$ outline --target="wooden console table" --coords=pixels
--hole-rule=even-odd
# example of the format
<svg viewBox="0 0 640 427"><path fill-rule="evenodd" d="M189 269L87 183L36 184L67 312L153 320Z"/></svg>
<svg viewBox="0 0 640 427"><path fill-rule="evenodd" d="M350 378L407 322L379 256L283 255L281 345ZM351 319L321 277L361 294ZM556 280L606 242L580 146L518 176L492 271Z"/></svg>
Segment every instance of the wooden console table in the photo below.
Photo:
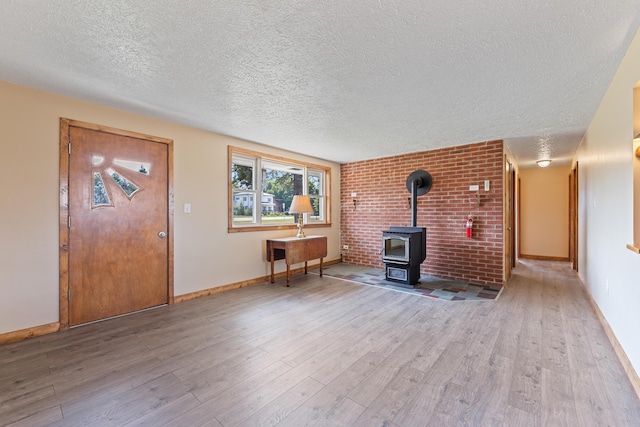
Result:
<svg viewBox="0 0 640 427"><path fill-rule="evenodd" d="M304 238L295 237L276 239L270 239L266 241L267 247L267 260L270 261L271 271L271 283L274 283L274 261L284 259L286 263L286 284L288 288L290 284L290 265L298 263L304 262L304 273L307 274L307 261L314 259L320 258L320 277L322 274L323 258L327 256L327 236L308 236Z"/></svg>

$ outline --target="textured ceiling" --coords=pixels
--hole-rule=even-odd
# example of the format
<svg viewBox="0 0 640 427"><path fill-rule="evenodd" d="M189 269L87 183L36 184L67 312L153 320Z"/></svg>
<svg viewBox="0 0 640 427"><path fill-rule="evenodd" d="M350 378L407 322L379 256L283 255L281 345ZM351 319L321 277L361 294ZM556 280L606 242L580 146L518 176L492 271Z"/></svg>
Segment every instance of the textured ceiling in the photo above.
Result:
<svg viewBox="0 0 640 427"><path fill-rule="evenodd" d="M393 1L335 0L237 0L233 1L163 0L26 0L4 1L0 9L0 79L84 99L342 163L378 157L504 138L522 168L530 166L539 158L548 156L558 162L569 161L583 136L631 40L640 26L639 0L568 0L548 2L491 0L397 0Z"/></svg>

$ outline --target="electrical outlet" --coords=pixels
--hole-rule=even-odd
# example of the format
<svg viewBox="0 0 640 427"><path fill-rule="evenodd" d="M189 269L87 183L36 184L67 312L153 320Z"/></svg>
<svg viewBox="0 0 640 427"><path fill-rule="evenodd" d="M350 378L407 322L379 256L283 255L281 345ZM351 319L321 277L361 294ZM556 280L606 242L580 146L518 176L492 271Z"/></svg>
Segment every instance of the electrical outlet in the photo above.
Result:
<svg viewBox="0 0 640 427"><path fill-rule="evenodd" d="M348 245L343 245L342 248L344 250L348 250L349 249Z"/></svg>

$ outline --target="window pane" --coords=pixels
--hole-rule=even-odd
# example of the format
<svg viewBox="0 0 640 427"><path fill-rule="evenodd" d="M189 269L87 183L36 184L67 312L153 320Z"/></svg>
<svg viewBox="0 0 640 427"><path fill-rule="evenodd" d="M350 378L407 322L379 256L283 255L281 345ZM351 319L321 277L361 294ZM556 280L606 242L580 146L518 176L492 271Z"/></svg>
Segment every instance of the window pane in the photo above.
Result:
<svg viewBox="0 0 640 427"><path fill-rule="evenodd" d="M248 225L254 223L254 197L253 193L239 192L234 192L233 197L233 225Z"/></svg>
<svg viewBox="0 0 640 427"><path fill-rule="evenodd" d="M262 225L274 225L291 224L295 223L295 216L288 213L288 209L291 205L294 195L302 194L302 188L303 176L300 168L268 161L264 161L262 171L262 185L263 191L261 201L261 217Z"/></svg>
<svg viewBox="0 0 640 427"><path fill-rule="evenodd" d="M239 159L234 159L231 168L232 168L231 172L232 186L234 189L249 190L254 190L253 177L253 161L243 161Z"/></svg>
<svg viewBox="0 0 640 427"><path fill-rule="evenodd" d="M310 171L309 173L308 182L308 194L311 195L318 195L322 194L321 187L321 178L319 174Z"/></svg>
<svg viewBox="0 0 640 427"><path fill-rule="evenodd" d="M114 164L145 175L149 175L151 167L150 163L132 161L115 159Z"/></svg>
<svg viewBox="0 0 640 427"><path fill-rule="evenodd" d="M308 175L308 193L311 199L312 205L314 209L314 213L308 216L308 223L319 222L325 222L324 213L324 172L316 170L309 170Z"/></svg>
<svg viewBox="0 0 640 427"><path fill-rule="evenodd" d="M126 195L130 198L135 192L139 190L139 187L134 184L124 177L120 175L111 168L108 168L106 171Z"/></svg>
<svg viewBox="0 0 640 427"><path fill-rule="evenodd" d="M93 166L97 166L103 163L105 157L101 156L94 155L93 157L92 155L92 164Z"/></svg>
<svg viewBox="0 0 640 427"><path fill-rule="evenodd" d="M311 203L314 210L313 214L308 215L308 222L324 222L324 197L318 197L310 196Z"/></svg>
<svg viewBox="0 0 640 427"><path fill-rule="evenodd" d="M93 192L93 200L92 207L105 206L110 206L111 202L107 193L104 182L100 173L95 171L93 174L94 181Z"/></svg>

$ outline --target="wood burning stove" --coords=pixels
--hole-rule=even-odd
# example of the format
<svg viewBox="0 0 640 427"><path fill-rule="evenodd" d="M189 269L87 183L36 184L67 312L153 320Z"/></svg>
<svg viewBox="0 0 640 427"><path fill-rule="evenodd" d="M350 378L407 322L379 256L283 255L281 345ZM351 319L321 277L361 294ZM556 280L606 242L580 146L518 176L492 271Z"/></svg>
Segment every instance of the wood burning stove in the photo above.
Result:
<svg viewBox="0 0 640 427"><path fill-rule="evenodd" d="M426 258L426 228L393 226L383 232L383 261L386 265L385 278L388 280L413 286L419 281L420 275L420 265Z"/></svg>
<svg viewBox="0 0 640 427"><path fill-rule="evenodd" d="M383 238L382 259L386 266L385 271L386 280L397 282L412 288L420 280L420 264L426 260L426 228L416 226L417 218L417 196L425 194L431 189L432 179L427 172L419 170L409 175L406 185L411 193L412 211L412 226L393 226L383 232Z"/></svg>

